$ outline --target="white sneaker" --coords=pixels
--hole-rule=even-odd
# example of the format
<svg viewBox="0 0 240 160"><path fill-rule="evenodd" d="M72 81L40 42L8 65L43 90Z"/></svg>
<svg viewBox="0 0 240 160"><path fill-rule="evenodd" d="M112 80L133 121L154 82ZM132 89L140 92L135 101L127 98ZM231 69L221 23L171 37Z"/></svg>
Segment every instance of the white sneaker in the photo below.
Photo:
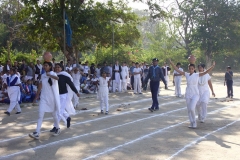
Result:
<svg viewBox="0 0 240 160"><path fill-rule="evenodd" d="M29 136L30 137L38 140L39 138L39 134L36 132L32 132L34 133L30 133Z"/></svg>
<svg viewBox="0 0 240 160"><path fill-rule="evenodd" d="M60 129L61 128L57 129L56 130L53 134L53 136L57 136L61 133Z"/></svg>
<svg viewBox="0 0 240 160"><path fill-rule="evenodd" d="M188 127L189 128L193 128L193 123L191 121L190 124Z"/></svg>
<svg viewBox="0 0 240 160"><path fill-rule="evenodd" d="M197 127L197 123L195 121L193 124L193 127L191 128L196 129Z"/></svg>

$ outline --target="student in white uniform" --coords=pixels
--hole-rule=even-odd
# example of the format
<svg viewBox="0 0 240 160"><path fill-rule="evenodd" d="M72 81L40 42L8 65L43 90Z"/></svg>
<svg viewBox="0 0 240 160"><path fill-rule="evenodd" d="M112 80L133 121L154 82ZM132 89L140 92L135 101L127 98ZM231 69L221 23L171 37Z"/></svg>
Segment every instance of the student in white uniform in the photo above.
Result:
<svg viewBox="0 0 240 160"><path fill-rule="evenodd" d="M54 127L57 127L56 131L52 134L57 137L60 133L59 123L58 120L58 116L60 113L60 102L58 84L58 79L59 79L56 73L52 71L52 63L50 62L44 62L44 66L45 73L41 75L41 79L38 86L38 90L35 98L34 101L35 102L39 97L40 95L39 112L39 116L37 124L37 127L35 132L29 134L30 137L35 139L39 139L39 138L41 131L42 122L44 117L45 112L51 112L53 117L54 123L57 125ZM41 92L41 96L40 94Z"/></svg>
<svg viewBox="0 0 240 160"><path fill-rule="evenodd" d="M72 72L71 74L73 81L73 83L78 92L80 93L80 80L82 76L78 68L76 67L75 67ZM75 93L73 96L73 105L75 109L78 105L79 103L79 98Z"/></svg>
<svg viewBox="0 0 240 160"><path fill-rule="evenodd" d="M168 63L164 62L164 66L162 68L165 80L167 84L167 88L168 88L169 82L169 75L171 68L166 64Z"/></svg>
<svg viewBox="0 0 240 160"><path fill-rule="evenodd" d="M124 62L122 68L121 74L122 78L122 90L123 92L127 92L127 84L129 72L128 71L128 67L126 66L126 62Z"/></svg>
<svg viewBox="0 0 240 160"><path fill-rule="evenodd" d="M139 63L134 64L137 66L133 69L134 79L134 94L138 94L136 93L142 94L141 89L141 78L142 70L143 69L139 68Z"/></svg>
<svg viewBox="0 0 240 160"><path fill-rule="evenodd" d="M6 112L3 112L9 116L10 116L11 111L15 108L17 112L16 113L16 114L20 114L21 113L21 109L19 103L21 95L20 88L24 92L23 88L22 87L20 79L16 74L16 69L14 68L10 68L10 72L9 77L8 75L5 81L6 86L7 84L7 91L10 102L9 108L8 108Z"/></svg>
<svg viewBox="0 0 240 160"><path fill-rule="evenodd" d="M175 70L174 69L173 76L173 82L175 85L175 94L177 97L181 97L182 96L181 91L181 83L182 75ZM181 66L181 63L178 62L176 66L179 70L183 72L183 69L179 66Z"/></svg>
<svg viewBox="0 0 240 160"><path fill-rule="evenodd" d="M214 93L212 84L210 75L209 74L205 74L204 76L199 77L198 85L199 93L199 100L196 106L198 114L198 118L202 124L203 123L206 118L207 114L207 105L209 101L210 97L210 93L209 89L210 87L213 96L215 97L215 93ZM204 64L200 64L199 66L198 64L198 69L200 73L203 72L204 72L205 65Z"/></svg>
<svg viewBox="0 0 240 160"><path fill-rule="evenodd" d="M98 97L100 100L100 105L102 115L104 112L103 109L104 111L104 105L105 103L105 114L107 115L109 112L109 105L108 98L109 90L108 88L110 80L110 77L107 77L107 75L105 71L103 71L102 74L103 75L99 78L98 83L99 84L98 91Z"/></svg>
<svg viewBox="0 0 240 160"><path fill-rule="evenodd" d="M195 111L196 105L199 99L199 94L198 85L199 77L202 76L203 76L208 73L214 68L215 64L215 62L213 62L213 65L208 69L205 72L197 73L194 72L195 68L195 65L190 63L188 67L189 73L181 71L170 61L171 64L174 69L180 74L185 76L187 81L187 85L185 95L185 97L187 105L188 113L190 124L189 128L196 128L197 126L195 115Z"/></svg>
<svg viewBox="0 0 240 160"><path fill-rule="evenodd" d="M113 73L112 77L113 81L113 92L116 92L116 87L118 90L118 92L122 92L121 83L122 77L120 73L121 73L122 69L117 60L116 62L112 69Z"/></svg>

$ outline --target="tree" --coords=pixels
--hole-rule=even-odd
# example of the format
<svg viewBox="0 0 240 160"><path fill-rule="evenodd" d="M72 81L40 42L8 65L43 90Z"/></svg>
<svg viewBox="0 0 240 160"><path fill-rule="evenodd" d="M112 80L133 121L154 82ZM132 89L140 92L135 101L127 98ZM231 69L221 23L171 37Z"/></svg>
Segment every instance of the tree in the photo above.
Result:
<svg viewBox="0 0 240 160"><path fill-rule="evenodd" d="M76 56L79 51L84 51L96 48L96 46L110 47L112 40L112 27L114 27L115 37L114 42L116 47L123 44L126 45L134 45L135 41L140 37L140 35L136 27L139 21L136 15L126 5L122 0L114 4L111 0L107 4L91 1L93 0L83 3L79 3L79 0L73 0L69 1L65 0L46 2L39 4L38 1L33 1L23 0L25 7L19 15L19 19L28 23L21 28L27 36L28 40L37 42L44 46L48 50L60 50L64 51L64 44L62 16L63 14L63 9L65 9L70 22L73 34L72 37L72 47L67 46L67 51L65 55L69 60L74 60L74 50Z"/></svg>

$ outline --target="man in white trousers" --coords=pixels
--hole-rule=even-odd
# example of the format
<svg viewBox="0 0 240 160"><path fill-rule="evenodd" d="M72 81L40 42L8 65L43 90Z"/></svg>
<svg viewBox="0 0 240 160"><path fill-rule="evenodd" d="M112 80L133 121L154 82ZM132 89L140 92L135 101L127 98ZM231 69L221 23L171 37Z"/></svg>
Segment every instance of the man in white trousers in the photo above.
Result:
<svg viewBox="0 0 240 160"><path fill-rule="evenodd" d="M169 71L172 69L166 64L168 63L164 62L164 66L162 68L164 76L167 86L168 89L169 79Z"/></svg>
<svg viewBox="0 0 240 160"><path fill-rule="evenodd" d="M141 78L142 70L143 69L139 68L139 63L136 63L136 67L133 69L134 79L134 94L138 94L136 93L142 94L141 89Z"/></svg>
<svg viewBox="0 0 240 160"><path fill-rule="evenodd" d="M181 97L182 96L181 91L181 83L182 75L175 70L174 69L173 76L173 82L175 85L175 94L177 97ZM177 65L176 65L179 70L183 72L183 69L179 66L181 66L181 63L178 62Z"/></svg>
<svg viewBox="0 0 240 160"><path fill-rule="evenodd" d="M127 83L129 72L128 71L128 67L126 66L126 62L124 62L122 68L121 74L122 78L122 91L125 92L127 91Z"/></svg>
<svg viewBox="0 0 240 160"><path fill-rule="evenodd" d="M120 74L122 70L121 66L120 66L118 61L117 60L114 66L113 64L112 72L113 70L112 74L113 73L112 77L113 81L113 92L116 92L116 88L117 88L119 93L120 92L122 91L121 84L121 78L122 80L121 74Z"/></svg>

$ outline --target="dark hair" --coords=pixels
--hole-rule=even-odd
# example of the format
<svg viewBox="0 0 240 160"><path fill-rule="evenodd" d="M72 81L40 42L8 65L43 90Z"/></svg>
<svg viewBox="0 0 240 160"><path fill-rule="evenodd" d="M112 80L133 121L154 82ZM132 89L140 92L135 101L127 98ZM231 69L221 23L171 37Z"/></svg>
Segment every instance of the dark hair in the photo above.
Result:
<svg viewBox="0 0 240 160"><path fill-rule="evenodd" d="M62 64L60 63L56 63L55 66L57 66L57 65L61 67L62 71L64 71L64 68Z"/></svg>
<svg viewBox="0 0 240 160"><path fill-rule="evenodd" d="M231 66L227 66L227 69L231 69Z"/></svg>
<svg viewBox="0 0 240 160"><path fill-rule="evenodd" d="M205 68L205 64L199 64L198 67L202 66L200 67Z"/></svg>
<svg viewBox="0 0 240 160"><path fill-rule="evenodd" d="M51 72L52 70L52 63L50 62L46 62L46 61L42 64L47 64L51 67L50 70ZM52 86L52 79L50 77L48 80L49 85Z"/></svg>
<svg viewBox="0 0 240 160"><path fill-rule="evenodd" d="M176 65L177 67L177 65L181 65L181 63L179 61Z"/></svg>
<svg viewBox="0 0 240 160"><path fill-rule="evenodd" d="M189 63L188 68L192 66L193 67L195 68L195 65L194 64L190 64Z"/></svg>

